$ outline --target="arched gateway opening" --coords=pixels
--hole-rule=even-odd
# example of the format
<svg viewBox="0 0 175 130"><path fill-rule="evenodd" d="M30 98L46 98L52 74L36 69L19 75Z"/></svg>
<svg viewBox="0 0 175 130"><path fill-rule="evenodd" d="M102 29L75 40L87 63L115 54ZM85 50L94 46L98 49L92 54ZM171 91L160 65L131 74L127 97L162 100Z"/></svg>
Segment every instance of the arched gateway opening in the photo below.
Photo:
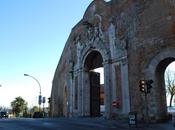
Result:
<svg viewBox="0 0 175 130"><path fill-rule="evenodd" d="M163 51L153 58L149 65L148 70L148 72L146 78L149 79L153 79L154 83L153 82L153 87L150 94L151 95L148 99L149 105L149 115L150 119L157 120L162 120L166 119L167 115L167 99L166 94L165 77L165 71L169 64L171 64L174 60L175 62L175 51L170 49L169 50L165 50Z"/></svg>
<svg viewBox="0 0 175 130"><path fill-rule="evenodd" d="M167 105L168 110L167 108L168 113L173 114L171 113L175 112L175 61L171 63L170 63L166 69L165 72L164 76L165 80L166 93Z"/></svg>
<svg viewBox="0 0 175 130"><path fill-rule="evenodd" d="M157 96L156 96L158 103L157 107L159 110L158 109L159 114L161 117L165 117L164 115L168 114L167 113L167 101L166 88L165 81L166 83L165 78L165 71L169 64L171 64L174 60L175 62L175 58L171 57L167 58L161 61L158 65L156 69L155 76L156 76L155 81L156 81L155 83L157 87L156 88Z"/></svg>
<svg viewBox="0 0 175 130"><path fill-rule="evenodd" d="M104 110L104 87L103 82L105 81L101 81L103 78L104 77L103 72L103 59L101 55L98 51L91 51L86 57L84 64L84 68L85 72L84 71L85 91L85 99L84 99L88 108L89 113L88 115L93 117L96 116L100 116L103 114Z"/></svg>

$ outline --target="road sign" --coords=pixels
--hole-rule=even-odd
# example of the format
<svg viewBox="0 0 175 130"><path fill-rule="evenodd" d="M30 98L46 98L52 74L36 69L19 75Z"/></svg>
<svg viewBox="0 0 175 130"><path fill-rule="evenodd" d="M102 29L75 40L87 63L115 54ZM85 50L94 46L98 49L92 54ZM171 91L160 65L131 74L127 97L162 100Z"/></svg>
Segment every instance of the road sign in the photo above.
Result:
<svg viewBox="0 0 175 130"><path fill-rule="evenodd" d="M118 100L116 100L112 102L112 106L118 108L119 108L120 104Z"/></svg>

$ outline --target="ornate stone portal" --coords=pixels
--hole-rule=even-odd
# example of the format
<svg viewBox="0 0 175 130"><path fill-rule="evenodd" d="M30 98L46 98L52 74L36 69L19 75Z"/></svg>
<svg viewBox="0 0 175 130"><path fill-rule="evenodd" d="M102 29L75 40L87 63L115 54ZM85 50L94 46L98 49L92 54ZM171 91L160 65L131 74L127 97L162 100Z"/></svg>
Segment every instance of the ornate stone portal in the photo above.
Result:
<svg viewBox="0 0 175 130"><path fill-rule="evenodd" d="M160 0L159 2L147 1L131 1L127 0L123 1L111 0L109 3L102 0L95 0L90 4L85 13L82 20L73 28L66 44L54 76L51 97L51 102L50 106L51 110L51 116L103 116L109 118L119 115L126 115L131 111L137 112L139 119L145 119L145 101L143 93L139 92L138 83L140 79L154 79L154 86L148 98L149 118L152 120L159 120L165 117L166 113L166 99L163 75L164 75L164 71L168 64L175 60L175 33L174 29L175 21L175 9L171 6L169 1ZM100 67L102 67L104 71L104 75L100 74L94 70ZM104 84L100 84L100 76L104 78ZM101 107L104 107L102 112Z"/></svg>

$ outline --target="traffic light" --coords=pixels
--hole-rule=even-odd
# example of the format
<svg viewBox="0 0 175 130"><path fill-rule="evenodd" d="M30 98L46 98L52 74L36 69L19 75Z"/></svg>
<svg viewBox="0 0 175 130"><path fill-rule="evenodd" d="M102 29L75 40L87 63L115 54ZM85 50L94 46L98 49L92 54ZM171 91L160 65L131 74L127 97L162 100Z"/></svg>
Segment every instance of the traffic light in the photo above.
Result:
<svg viewBox="0 0 175 130"><path fill-rule="evenodd" d="M42 97L43 96L39 95L38 102L39 106L40 105L42 104Z"/></svg>
<svg viewBox="0 0 175 130"><path fill-rule="evenodd" d="M51 103L51 98L48 98L48 103Z"/></svg>
<svg viewBox="0 0 175 130"><path fill-rule="evenodd" d="M43 103L45 103L45 99L46 100L44 96L42 102Z"/></svg>
<svg viewBox="0 0 175 130"><path fill-rule="evenodd" d="M152 87L153 80L147 80L146 83L147 89L147 93L150 93L150 90Z"/></svg>
<svg viewBox="0 0 175 130"><path fill-rule="evenodd" d="M139 87L141 92L146 92L146 81L144 80L140 80L139 83Z"/></svg>

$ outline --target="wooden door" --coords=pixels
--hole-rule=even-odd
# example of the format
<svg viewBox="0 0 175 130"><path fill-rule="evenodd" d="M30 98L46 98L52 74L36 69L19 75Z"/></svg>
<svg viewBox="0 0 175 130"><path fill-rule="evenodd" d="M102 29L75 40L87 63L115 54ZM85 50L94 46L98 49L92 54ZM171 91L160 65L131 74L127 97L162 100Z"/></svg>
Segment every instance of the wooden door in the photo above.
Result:
<svg viewBox="0 0 175 130"><path fill-rule="evenodd" d="M100 116L100 73L92 72L90 72L90 115L93 116Z"/></svg>

